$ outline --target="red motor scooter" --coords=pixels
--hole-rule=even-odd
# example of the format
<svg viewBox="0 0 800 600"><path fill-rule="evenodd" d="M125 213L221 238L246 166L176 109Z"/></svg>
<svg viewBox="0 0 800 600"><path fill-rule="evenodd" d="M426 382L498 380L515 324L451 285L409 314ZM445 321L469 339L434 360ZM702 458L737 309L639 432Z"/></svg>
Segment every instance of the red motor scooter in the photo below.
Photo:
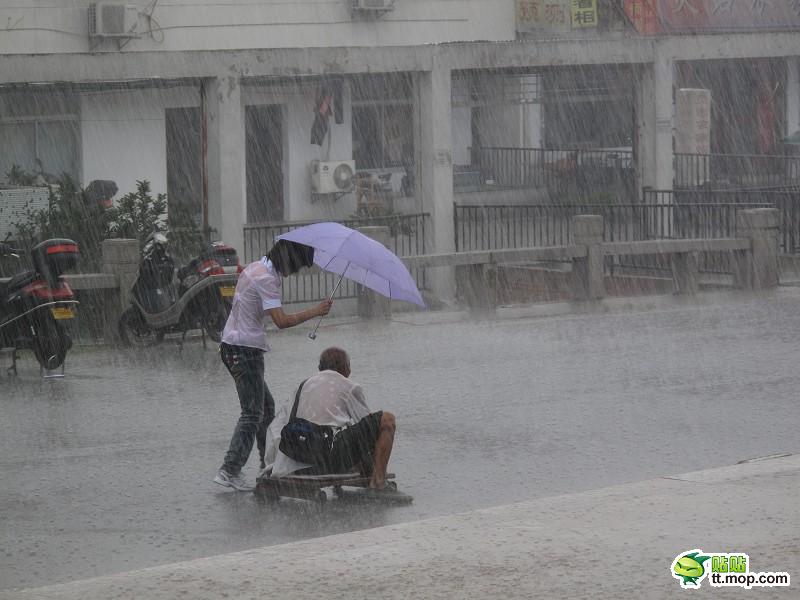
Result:
<svg viewBox="0 0 800 600"><path fill-rule="evenodd" d="M63 324L75 318L75 309L78 303L73 292L62 277L63 273L77 264L79 257L78 245L72 240L59 238L43 241L31 249L33 269L19 272L5 282L0 282L0 348L11 348L13 364L9 371L16 373L17 351L25 349L32 350L43 371L52 371L63 366L67 352L73 343ZM5 244L0 244L0 255L19 258L19 251Z"/></svg>

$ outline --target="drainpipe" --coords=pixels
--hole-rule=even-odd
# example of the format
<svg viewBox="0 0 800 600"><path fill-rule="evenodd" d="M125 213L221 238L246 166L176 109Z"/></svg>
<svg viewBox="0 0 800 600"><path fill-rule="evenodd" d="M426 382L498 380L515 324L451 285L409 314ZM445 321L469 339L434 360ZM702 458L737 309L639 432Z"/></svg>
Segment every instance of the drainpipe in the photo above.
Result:
<svg viewBox="0 0 800 600"><path fill-rule="evenodd" d="M201 81L200 86L201 118L201 162L202 184L202 229L206 243L210 242L210 233L208 209L208 145L207 108L205 81Z"/></svg>

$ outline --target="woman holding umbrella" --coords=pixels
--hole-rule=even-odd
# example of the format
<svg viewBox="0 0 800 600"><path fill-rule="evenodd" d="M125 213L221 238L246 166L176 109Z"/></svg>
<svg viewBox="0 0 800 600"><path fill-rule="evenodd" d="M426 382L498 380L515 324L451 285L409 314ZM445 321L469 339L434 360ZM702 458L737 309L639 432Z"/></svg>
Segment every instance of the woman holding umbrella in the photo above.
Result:
<svg viewBox="0 0 800 600"><path fill-rule="evenodd" d="M236 288L231 312L224 329L220 349L221 359L235 381L241 412L222 466L214 478L215 483L242 491L253 490L240 471L248 459L256 438L262 455L266 431L274 416L274 401L264 380L264 353L269 349L262 321L267 315L279 329L292 327L314 318L325 316L330 310L333 301L328 298L316 306L296 313L284 313L281 304L281 279L313 265L314 249L307 245L280 239L261 260L249 264L240 275Z"/></svg>

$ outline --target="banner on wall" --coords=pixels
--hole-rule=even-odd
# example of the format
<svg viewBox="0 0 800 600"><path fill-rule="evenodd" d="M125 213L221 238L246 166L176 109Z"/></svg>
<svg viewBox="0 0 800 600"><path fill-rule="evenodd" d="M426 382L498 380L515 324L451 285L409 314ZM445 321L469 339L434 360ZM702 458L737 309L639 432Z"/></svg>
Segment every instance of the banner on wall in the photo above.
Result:
<svg viewBox="0 0 800 600"><path fill-rule="evenodd" d="M796 0L657 0L658 15L664 32L688 32L747 31L793 29L800 27L800 3Z"/></svg>

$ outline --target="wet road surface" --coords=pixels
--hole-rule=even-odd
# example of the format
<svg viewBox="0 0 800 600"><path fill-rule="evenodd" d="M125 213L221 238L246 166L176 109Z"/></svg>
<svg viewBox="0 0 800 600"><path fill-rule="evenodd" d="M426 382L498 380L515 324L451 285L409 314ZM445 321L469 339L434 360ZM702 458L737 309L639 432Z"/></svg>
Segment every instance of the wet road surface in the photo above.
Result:
<svg viewBox="0 0 800 600"><path fill-rule="evenodd" d="M800 295L797 290L783 290L764 299L726 300L715 306L684 306L622 313L449 322L434 315L399 315L388 325L344 321L322 328L316 342L308 341L304 327L272 334L273 352L267 356L267 379L279 404L288 400L298 382L313 373L319 351L336 344L350 350L354 379L364 385L371 408L395 412L399 427L391 463L401 489L415 496L414 505L401 507L329 504L323 509L298 501L285 501L276 506L260 505L252 495L228 491L212 483L239 412L233 384L214 350L192 340L181 349L172 341L145 353L86 347L70 353L66 379L42 381L32 357L25 355L18 378L0 377L0 589L43 585L251 548L723 465L778 452L799 452L797 391L800 384ZM254 458L245 471L255 475Z"/></svg>

